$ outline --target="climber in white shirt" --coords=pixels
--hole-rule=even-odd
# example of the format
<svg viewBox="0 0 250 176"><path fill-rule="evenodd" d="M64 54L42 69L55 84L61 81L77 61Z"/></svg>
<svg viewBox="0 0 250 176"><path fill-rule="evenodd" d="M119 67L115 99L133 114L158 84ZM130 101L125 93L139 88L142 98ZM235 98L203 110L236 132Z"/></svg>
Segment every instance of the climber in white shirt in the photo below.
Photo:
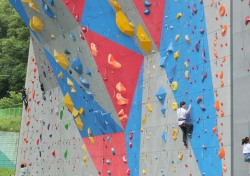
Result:
<svg viewBox="0 0 250 176"><path fill-rule="evenodd" d="M246 137L242 139L243 151L244 161L249 163L249 176L250 174L250 142L249 137Z"/></svg>
<svg viewBox="0 0 250 176"><path fill-rule="evenodd" d="M187 147L187 133L190 137L192 134L193 128L193 124L186 121L186 117L188 113L189 114L191 108L191 104L190 104L188 109L184 109L186 108L186 104L183 100L181 103L180 101L180 108L177 109L178 122L179 126L182 130L183 134L183 141L185 146Z"/></svg>

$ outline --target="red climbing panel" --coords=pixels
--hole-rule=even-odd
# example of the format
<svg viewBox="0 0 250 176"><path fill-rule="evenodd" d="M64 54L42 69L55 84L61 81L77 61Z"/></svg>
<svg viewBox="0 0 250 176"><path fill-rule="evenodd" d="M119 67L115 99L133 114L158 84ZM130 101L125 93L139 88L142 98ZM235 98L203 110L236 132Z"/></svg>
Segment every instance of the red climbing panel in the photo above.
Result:
<svg viewBox="0 0 250 176"><path fill-rule="evenodd" d="M78 22L78 24L81 20L84 7L85 1L86 0L63 0L63 2L68 9Z"/></svg>
<svg viewBox="0 0 250 176"><path fill-rule="evenodd" d="M97 54L94 53L94 58L98 68L98 70L102 77L104 81L107 90L111 99L116 110L117 114L123 109L125 115L129 116L129 114L135 91L137 83L144 57L120 45L89 30L85 35L87 41L91 49L91 43L95 44L97 50ZM126 93L122 92L121 97L118 94L118 98L122 97L128 100L128 103L123 105L119 105L117 101L117 95L118 91L116 89L116 85L120 82L126 89ZM113 55L109 57L111 57L121 65L120 68L116 68L108 63L108 57L111 53ZM120 116L122 125L125 128L127 120L123 117L125 116Z"/></svg>
<svg viewBox="0 0 250 176"><path fill-rule="evenodd" d="M108 171L110 171L112 176L113 175L126 175L127 170L128 168L127 163L123 161L123 157L126 156L126 150L125 137L123 132L119 133L117 133L110 135L106 135L93 137L94 139L94 144L90 144L90 142L88 138L83 138L83 141L95 165L97 170L99 173L99 175L107 175Z"/></svg>
<svg viewBox="0 0 250 176"><path fill-rule="evenodd" d="M162 29L164 17L165 0L149 0L149 1L151 4L151 6L147 8L150 10L150 14L149 15L145 15L144 12L146 8L144 5L144 1L146 0L133 0L134 3L146 26L157 47L159 49L162 30Z"/></svg>

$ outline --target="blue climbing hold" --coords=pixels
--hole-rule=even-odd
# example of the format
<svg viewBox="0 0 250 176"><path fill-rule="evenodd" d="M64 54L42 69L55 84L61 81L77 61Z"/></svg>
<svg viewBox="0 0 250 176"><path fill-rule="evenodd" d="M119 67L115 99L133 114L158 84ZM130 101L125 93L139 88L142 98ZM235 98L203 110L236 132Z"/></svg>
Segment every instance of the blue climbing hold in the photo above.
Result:
<svg viewBox="0 0 250 176"><path fill-rule="evenodd" d="M162 113L165 118L166 111L166 107L162 107L161 110Z"/></svg>
<svg viewBox="0 0 250 176"><path fill-rule="evenodd" d="M173 54L173 49L174 51L173 46L173 42L170 42L168 46L166 52L167 50L167 55L171 54L172 52Z"/></svg>
<svg viewBox="0 0 250 176"><path fill-rule="evenodd" d="M166 62L167 58L166 55L165 57L161 57L160 59L159 66L164 67L165 67Z"/></svg>
<svg viewBox="0 0 250 176"><path fill-rule="evenodd" d="M150 9L148 8L147 7L144 11L145 16L146 15L149 15L150 13Z"/></svg>
<svg viewBox="0 0 250 176"><path fill-rule="evenodd" d="M91 76L91 70L87 68L86 74L90 76Z"/></svg>
<svg viewBox="0 0 250 176"><path fill-rule="evenodd" d="M167 142L167 133L164 131L162 134L162 138L165 143Z"/></svg>
<svg viewBox="0 0 250 176"><path fill-rule="evenodd" d="M83 86L87 88L91 87L90 86L90 84L86 81L87 80L81 77L79 79Z"/></svg>
<svg viewBox="0 0 250 176"><path fill-rule="evenodd" d="M54 6L54 0L48 0L49 4L52 6Z"/></svg>
<svg viewBox="0 0 250 176"><path fill-rule="evenodd" d="M55 18L55 16L53 12L45 2L44 0L40 0L42 8L42 10L45 14L51 18Z"/></svg>
<svg viewBox="0 0 250 176"><path fill-rule="evenodd" d="M72 67L78 74L82 74L83 71L83 67L81 61L79 57L76 57L73 61L71 67L72 65Z"/></svg>
<svg viewBox="0 0 250 176"><path fill-rule="evenodd" d="M150 7L151 5L151 3L147 0L145 0L144 5L146 7Z"/></svg>
<svg viewBox="0 0 250 176"><path fill-rule="evenodd" d="M156 96L160 102L161 104L165 104L164 103L166 96L166 90L161 86L158 90L156 94Z"/></svg>

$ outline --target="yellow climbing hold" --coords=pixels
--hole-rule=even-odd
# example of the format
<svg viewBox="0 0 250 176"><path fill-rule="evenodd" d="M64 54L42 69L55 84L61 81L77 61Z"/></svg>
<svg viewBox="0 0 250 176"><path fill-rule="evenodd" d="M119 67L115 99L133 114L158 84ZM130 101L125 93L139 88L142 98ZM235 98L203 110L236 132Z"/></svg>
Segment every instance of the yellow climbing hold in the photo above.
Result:
<svg viewBox="0 0 250 176"><path fill-rule="evenodd" d="M177 129L173 129L172 132L172 139L175 140L177 139L178 134L178 130Z"/></svg>
<svg viewBox="0 0 250 176"><path fill-rule="evenodd" d="M145 52L150 53L151 43L151 41L147 34L141 25L139 23L137 31L137 36L139 40L140 44L140 46Z"/></svg>
<svg viewBox="0 0 250 176"><path fill-rule="evenodd" d="M88 163L87 161L85 164L85 165L87 168L89 164Z"/></svg>
<svg viewBox="0 0 250 176"><path fill-rule="evenodd" d="M180 160L184 159L183 158L183 153L180 151L178 154L179 161Z"/></svg>
<svg viewBox="0 0 250 176"><path fill-rule="evenodd" d="M67 79L67 84L73 88L74 87L74 83L68 78Z"/></svg>
<svg viewBox="0 0 250 176"><path fill-rule="evenodd" d="M142 124L145 124L146 122L146 117L143 117L142 120Z"/></svg>
<svg viewBox="0 0 250 176"><path fill-rule="evenodd" d="M116 23L120 31L126 35L131 36L133 35L134 31L133 27L131 27L129 20L127 18L124 13L120 10L116 12Z"/></svg>
<svg viewBox="0 0 250 176"><path fill-rule="evenodd" d="M92 132L90 128L88 128L87 132L88 130L88 136L91 137L92 136Z"/></svg>
<svg viewBox="0 0 250 176"><path fill-rule="evenodd" d="M22 0L23 3L33 3L33 0Z"/></svg>
<svg viewBox="0 0 250 176"><path fill-rule="evenodd" d="M56 61L63 69L67 69L68 65L67 57L65 53L64 52L60 54L55 50L54 51L54 56Z"/></svg>
<svg viewBox="0 0 250 176"><path fill-rule="evenodd" d="M188 64L185 60L184 65L187 69L188 68Z"/></svg>
<svg viewBox="0 0 250 176"><path fill-rule="evenodd" d="M176 165L174 165L173 170L173 172L176 172Z"/></svg>
<svg viewBox="0 0 250 176"><path fill-rule="evenodd" d="M29 7L36 11L36 12L40 12L37 6L32 2L30 4L29 2Z"/></svg>
<svg viewBox="0 0 250 176"><path fill-rule="evenodd" d="M64 104L71 112L73 109L74 105L69 94L67 93L64 98Z"/></svg>
<svg viewBox="0 0 250 176"><path fill-rule="evenodd" d="M72 93L76 93L76 90L73 88L71 88L71 91Z"/></svg>
<svg viewBox="0 0 250 176"><path fill-rule="evenodd" d="M55 35L51 34L51 38L54 39L56 38Z"/></svg>
<svg viewBox="0 0 250 176"><path fill-rule="evenodd" d="M84 156L83 159L83 160L86 164L87 160L87 156Z"/></svg>
<svg viewBox="0 0 250 176"><path fill-rule="evenodd" d="M143 169L142 173L145 175L146 173L147 175L147 173L146 169Z"/></svg>
<svg viewBox="0 0 250 176"><path fill-rule="evenodd" d="M175 102L173 103L172 104L172 109L175 110L179 107L178 106L176 102Z"/></svg>
<svg viewBox="0 0 250 176"><path fill-rule="evenodd" d="M85 144L82 145L82 149L85 153L87 150L87 149L85 145Z"/></svg>
<svg viewBox="0 0 250 176"><path fill-rule="evenodd" d="M178 35L175 36L175 41L178 42L180 36Z"/></svg>
<svg viewBox="0 0 250 176"><path fill-rule="evenodd" d="M178 83L175 81L173 81L171 85L172 89L172 90L176 91L178 88Z"/></svg>
<svg viewBox="0 0 250 176"><path fill-rule="evenodd" d="M63 74L61 70L59 74L58 73L58 78L62 79L63 78Z"/></svg>
<svg viewBox="0 0 250 176"><path fill-rule="evenodd" d="M83 115L85 114L85 112L83 108L81 107L79 111L80 114Z"/></svg>
<svg viewBox="0 0 250 176"><path fill-rule="evenodd" d="M74 118L75 116L75 118L79 115L79 111L75 108L73 106L72 114Z"/></svg>
<svg viewBox="0 0 250 176"><path fill-rule="evenodd" d="M188 35L186 35L185 38L187 42L190 42L190 39Z"/></svg>
<svg viewBox="0 0 250 176"><path fill-rule="evenodd" d="M42 30L43 30L44 26L43 22L41 21L39 17L35 16L34 16L30 19L30 23L28 24L30 24L30 28L34 31L38 32Z"/></svg>
<svg viewBox="0 0 250 176"><path fill-rule="evenodd" d="M89 137L89 140L91 144L94 144L94 138L93 137Z"/></svg>
<svg viewBox="0 0 250 176"><path fill-rule="evenodd" d="M174 54L174 58L176 61L179 57L179 51L176 51Z"/></svg>
<svg viewBox="0 0 250 176"><path fill-rule="evenodd" d="M182 13L178 13L176 16L177 19L180 19L182 17Z"/></svg>
<svg viewBox="0 0 250 176"><path fill-rule="evenodd" d="M77 116L75 120L76 120L76 124L79 130L83 130L83 126L84 128L83 123L81 119L80 116Z"/></svg>
<svg viewBox="0 0 250 176"><path fill-rule="evenodd" d="M187 71L186 70L184 74L187 79L189 79L189 72Z"/></svg>
<svg viewBox="0 0 250 176"><path fill-rule="evenodd" d="M152 106L149 102L147 105L147 107L148 111L152 112L153 111Z"/></svg>
<svg viewBox="0 0 250 176"><path fill-rule="evenodd" d="M117 1L118 0L109 0L109 2L114 9L118 11L121 10L121 7Z"/></svg>

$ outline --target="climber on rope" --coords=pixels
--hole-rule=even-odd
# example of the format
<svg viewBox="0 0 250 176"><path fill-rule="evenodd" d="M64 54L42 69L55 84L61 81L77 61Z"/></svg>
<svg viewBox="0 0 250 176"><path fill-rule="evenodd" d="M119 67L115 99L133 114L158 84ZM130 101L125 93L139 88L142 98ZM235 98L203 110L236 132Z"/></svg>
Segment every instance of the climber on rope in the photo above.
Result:
<svg viewBox="0 0 250 176"><path fill-rule="evenodd" d="M25 108L27 111L28 103L26 91L26 88L24 88L21 90L22 94L22 99L25 105Z"/></svg>
<svg viewBox="0 0 250 176"><path fill-rule="evenodd" d="M243 151L244 161L249 163L249 175L250 173L250 142L249 137L246 137L242 139Z"/></svg>
<svg viewBox="0 0 250 176"><path fill-rule="evenodd" d="M20 175L21 176L25 176L26 172L26 164L21 164Z"/></svg>
<svg viewBox="0 0 250 176"><path fill-rule="evenodd" d="M180 108L177 109L178 122L179 126L181 129L183 133L183 141L185 146L187 147L187 135L190 136L192 135L193 129L193 124L186 121L186 117L189 113L191 108L191 103L188 108L187 110L186 108L186 104L183 100L181 103L180 101Z"/></svg>

